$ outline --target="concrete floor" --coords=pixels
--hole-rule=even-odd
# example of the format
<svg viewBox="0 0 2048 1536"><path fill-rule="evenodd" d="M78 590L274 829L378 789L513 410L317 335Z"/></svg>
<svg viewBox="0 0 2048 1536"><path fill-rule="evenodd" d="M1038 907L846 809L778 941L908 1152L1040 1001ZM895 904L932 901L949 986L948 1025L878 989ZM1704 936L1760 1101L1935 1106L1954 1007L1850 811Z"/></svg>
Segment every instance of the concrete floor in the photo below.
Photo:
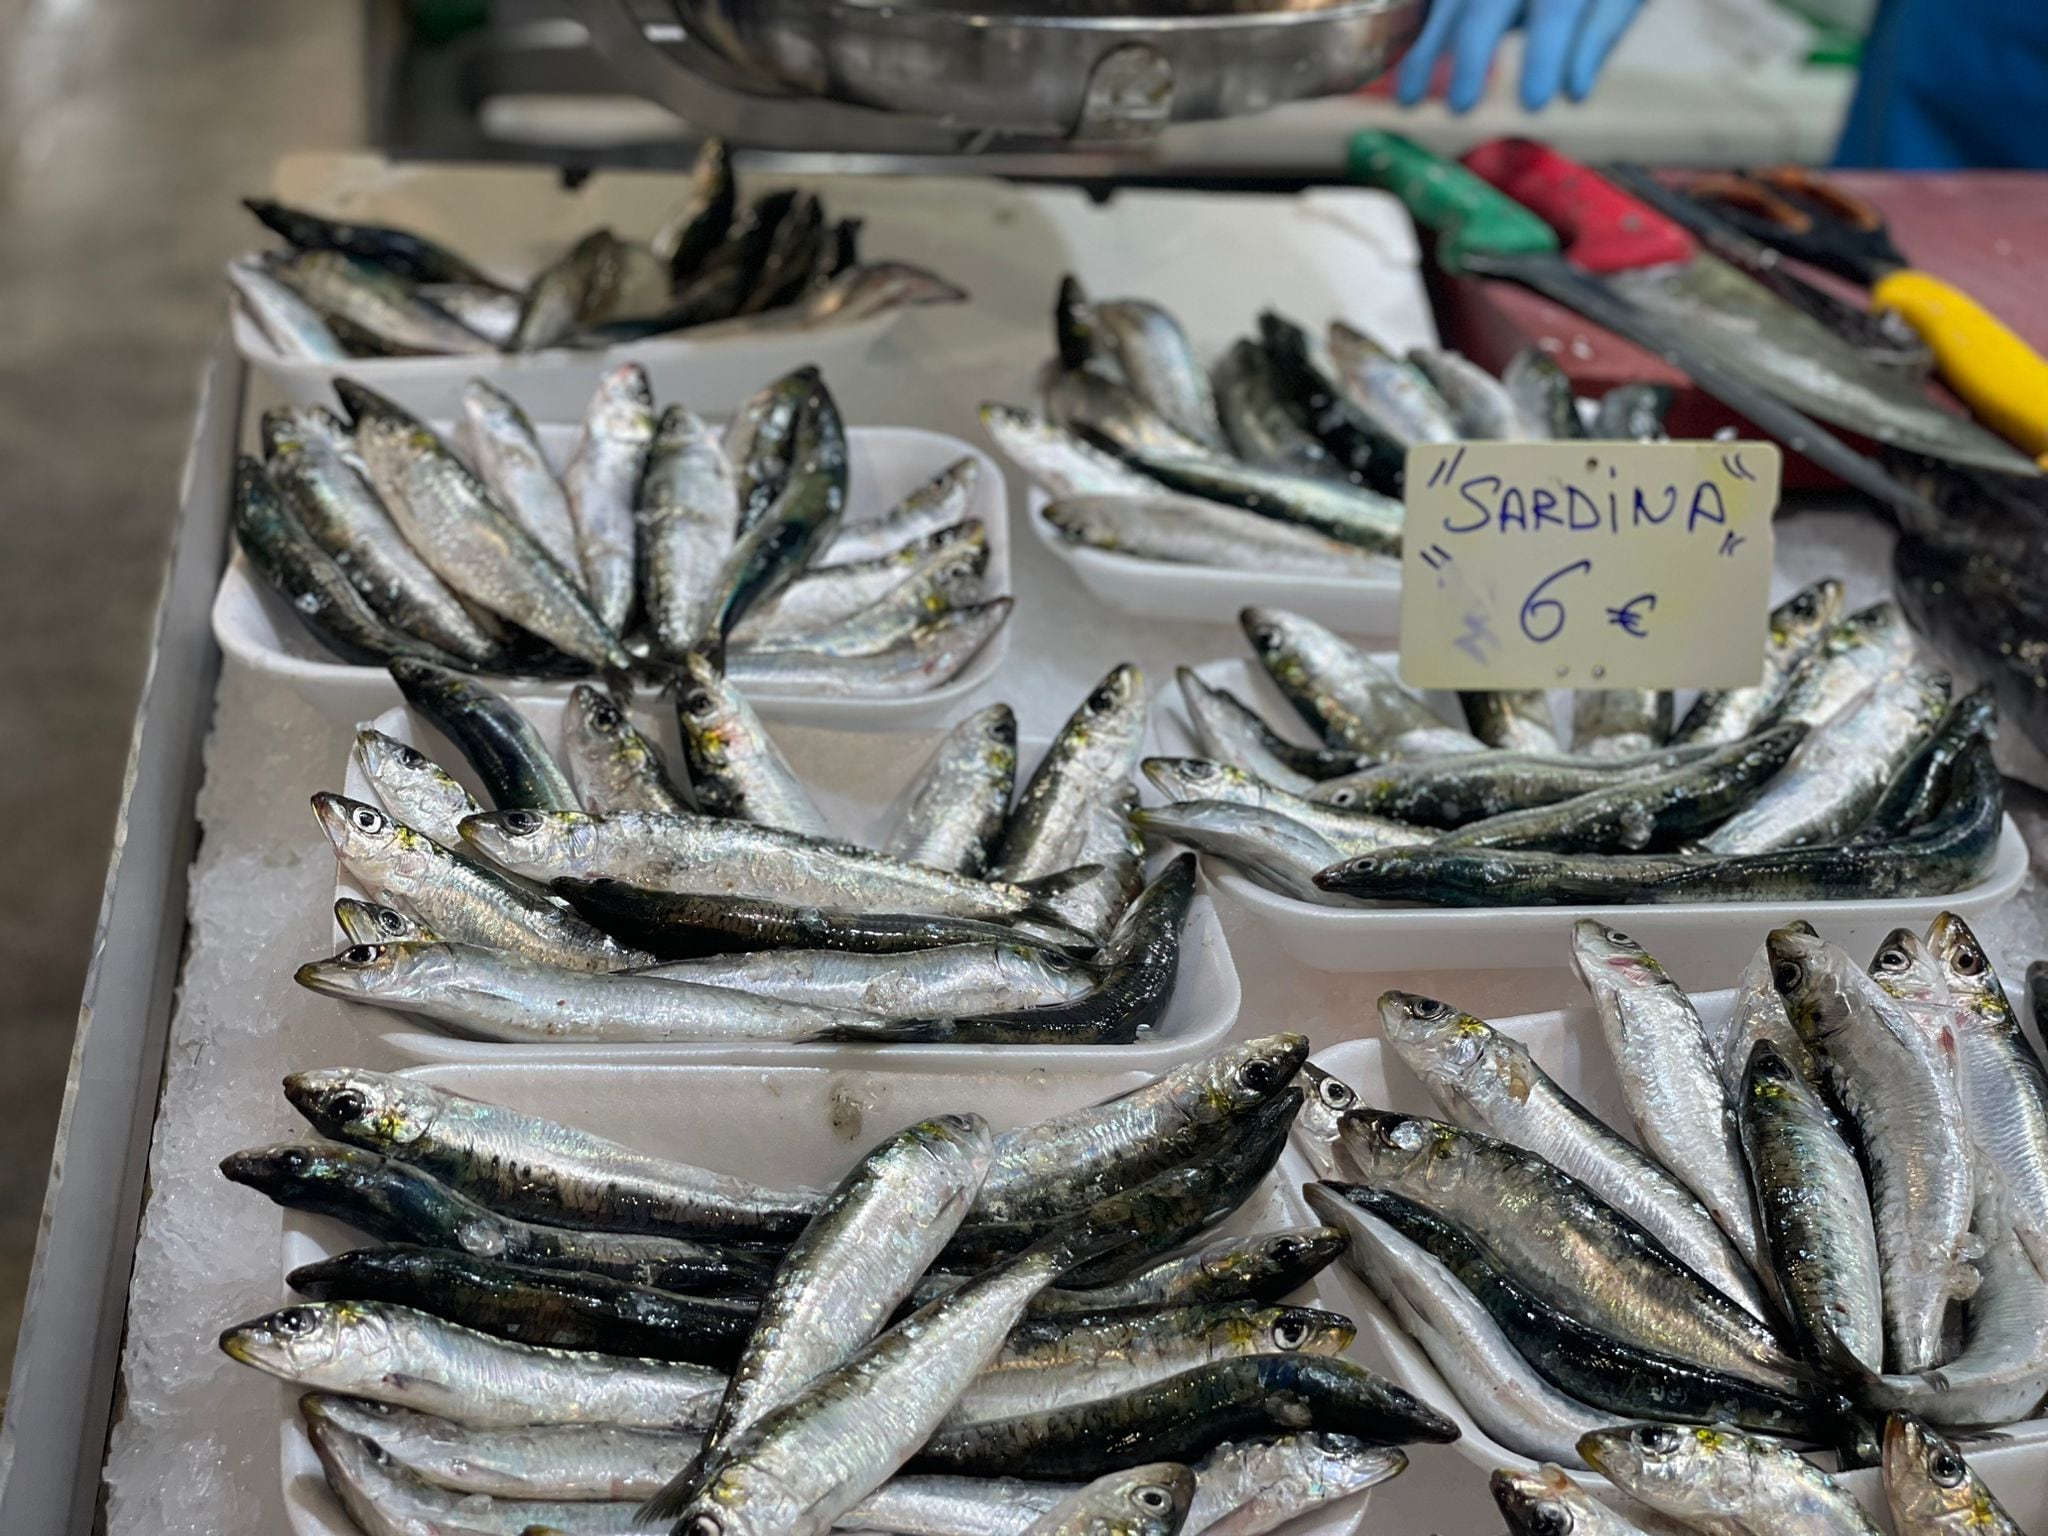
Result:
<svg viewBox="0 0 2048 1536"><path fill-rule="evenodd" d="M55 1123L201 359L224 314L220 264L256 232L235 199L266 184L269 164L292 149L348 147L361 142L360 7L345 0L271 7L228 0L159 0L146 6L95 0L0 0L0 675L0 825L5 825L5 920L0 922L6 1069L0 1076L0 1379L5 1382L35 1236Z"/></svg>

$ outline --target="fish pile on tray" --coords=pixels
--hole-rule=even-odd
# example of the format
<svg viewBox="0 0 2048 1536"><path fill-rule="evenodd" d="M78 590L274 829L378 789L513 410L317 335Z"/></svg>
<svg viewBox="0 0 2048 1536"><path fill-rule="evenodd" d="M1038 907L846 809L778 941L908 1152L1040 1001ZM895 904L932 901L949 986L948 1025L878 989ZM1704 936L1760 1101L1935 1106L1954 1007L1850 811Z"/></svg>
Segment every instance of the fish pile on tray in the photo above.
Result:
<svg viewBox="0 0 2048 1536"><path fill-rule="evenodd" d="M675 705L688 773L672 776L659 751L602 689L579 684L564 711L560 762L518 709L468 678L424 663L395 661L390 669L411 706L457 744L496 805L489 810L417 748L366 726L359 734L355 761L383 807L323 792L313 807L345 871L374 901L336 907L353 947L297 972L315 990L406 1012L465 1035L502 1042L719 1040L1019 1044L1128 1044L1159 1023L1173 995L1195 876L1191 855L1172 861L1147 884L1131 779L1145 723L1141 674L1119 665L1083 701L1018 794L1016 721L1004 704L962 719L903 792L880 849L840 840L745 699L705 653L690 654Z"/></svg>
<svg viewBox="0 0 2048 1536"><path fill-rule="evenodd" d="M1961 1431L1991 1430L2035 1415L2048 1393L2048 1078L1983 949L1960 918L1943 913L1922 938L1903 928L1888 936L1867 969L1801 922L1773 931L1743 974L1732 1011L1713 1025L1640 944L1588 917L1574 927L1571 962L1593 1000L1635 1139L1601 1121L1554 1081L1524 1044L1439 1000L1390 991L1378 1003L1388 1046L1420 1080L1446 1122L1361 1105L1352 1087L1309 1065L1311 1105L1296 1133L1326 1182L1304 1190L1311 1211L1349 1234L1346 1262L1420 1346L1486 1434L1518 1454L1578 1466L1584 1436L1632 1419L1727 1424L1869 1460L1872 1424L1895 1412Z"/></svg>
<svg viewBox="0 0 2048 1536"><path fill-rule="evenodd" d="M1239 1045L1088 1108L997 1134L976 1114L938 1114L880 1142L829 1191L779 1188L645 1154L591 1133L376 1072L325 1069L287 1078L286 1096L328 1142L288 1142L229 1156L222 1172L289 1208L340 1220L380 1243L294 1269L287 1282L308 1300L225 1332L228 1355L308 1390L302 1418L337 1495L364 1530L515 1535L537 1525L589 1536L631 1532L644 1514L686 1536L801 1536L834 1527L934 1536L1094 1530L1046 1514L1111 1495L1122 1478L1147 1531L1212 1530L1252 1536L1370 1488L1406 1465L1397 1444L1455 1439L1456 1427L1394 1384L1337 1357L1356 1332L1344 1316L1279 1303L1335 1257L1341 1235L1319 1227L1220 1236L1210 1230L1262 1191L1302 1103L1303 1037L1281 1034Z"/></svg>
<svg viewBox="0 0 2048 1536"><path fill-rule="evenodd" d="M1407 449L1415 443L1484 439L1539 439L1588 436L1570 381L1552 357L1533 349L1516 357L1500 380L1457 353L1421 347L1399 358L1344 322L1332 322L1325 344L1277 313L1261 314L1258 337L1239 339L1210 376L1173 315L1141 299L1090 302L1070 277L1056 302L1057 371L1046 393L1046 417L1003 405L984 406L983 422L1002 451L1055 498L1040 514L1069 542L1149 560L1311 575L1394 575L1405 514L1400 498ZM1590 429L1601 437L1660 437L1669 391L1627 385L1602 400Z"/></svg>
<svg viewBox="0 0 2048 1536"><path fill-rule="evenodd" d="M1461 693L1466 728L1447 724L1356 647L1307 619L1271 608L1246 608L1241 624L1272 681L1322 739L1310 748L1283 737L1244 701L1183 668L1179 679L1202 759L1150 758L1143 769L1172 803L1139 812L1142 828L1219 858L1268 889L1306 901L1402 900L1457 907L1870 898L1954 893L1990 870L2003 826L2003 785L1990 753L1996 710L1988 688L1952 700L1950 677L1916 661L1910 633L1888 601L1841 617L1841 584L1828 579L1804 589L1773 611L1760 684L1700 695L1674 729L1672 694L1632 690L1577 691L1568 751L1546 691Z"/></svg>
<svg viewBox="0 0 2048 1536"><path fill-rule="evenodd" d="M986 593L987 528L967 512L978 482L978 461L961 459L876 521L844 523L850 477L845 426L818 372L801 368L760 390L721 431L678 404L657 412L645 371L629 362L604 374L567 463L558 474L519 404L481 379L464 390L463 453L397 404L347 378L335 382L349 422L322 408L276 408L263 417L264 462L244 457L238 467L234 524L242 551L312 635L344 661L376 665L402 657L473 671L527 675L628 674L638 666L664 676L697 644L724 644L729 673L748 687L886 699L923 693L956 677L1006 621L1012 599Z"/></svg>
<svg viewBox="0 0 2048 1536"><path fill-rule="evenodd" d="M279 353L290 362L341 362L360 357L525 353L551 347L605 347L690 330L698 337L817 327L860 320L899 305L961 302L966 294L923 269L896 262L861 263L857 251L860 220L829 221L817 196L785 189L763 195L742 213L726 150L714 139L700 155L689 202L645 245L594 229L518 289L506 286L457 253L408 230L351 223L261 199L244 203L289 249L231 262L228 276L240 302Z"/></svg>
<svg viewBox="0 0 2048 1536"><path fill-rule="evenodd" d="M1629 1496L1682 1528L1723 1536L1880 1536L1880 1529L1837 1482L1796 1451L1733 1427L1648 1423L1590 1432L1579 1451ZM1882 1449L1882 1485L1895 1536L2025 1536L1953 1443L1915 1419L1894 1415L1885 1422ZM1596 1500L1554 1464L1530 1472L1502 1468L1491 1478L1491 1490L1512 1536L1650 1536L1632 1517Z"/></svg>

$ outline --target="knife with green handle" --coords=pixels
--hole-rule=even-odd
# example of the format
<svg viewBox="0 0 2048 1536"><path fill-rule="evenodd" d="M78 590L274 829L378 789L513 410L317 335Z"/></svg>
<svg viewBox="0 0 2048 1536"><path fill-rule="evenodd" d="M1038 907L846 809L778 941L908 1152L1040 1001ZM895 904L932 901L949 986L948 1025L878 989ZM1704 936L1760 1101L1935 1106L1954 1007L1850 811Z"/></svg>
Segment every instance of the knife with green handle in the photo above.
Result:
<svg viewBox="0 0 2048 1536"><path fill-rule="evenodd" d="M1792 406L1690 345L1683 333L1667 319L1647 313L1568 260L1556 231L1535 213L1464 168L1394 133L1369 128L1354 135L1347 160L1351 178L1397 195L1419 223L1437 233L1436 261L1449 273L1504 277L1517 281L1650 350L1689 375L1705 391L1793 450L1893 510L1908 527L1928 531L1943 522L1933 505Z"/></svg>

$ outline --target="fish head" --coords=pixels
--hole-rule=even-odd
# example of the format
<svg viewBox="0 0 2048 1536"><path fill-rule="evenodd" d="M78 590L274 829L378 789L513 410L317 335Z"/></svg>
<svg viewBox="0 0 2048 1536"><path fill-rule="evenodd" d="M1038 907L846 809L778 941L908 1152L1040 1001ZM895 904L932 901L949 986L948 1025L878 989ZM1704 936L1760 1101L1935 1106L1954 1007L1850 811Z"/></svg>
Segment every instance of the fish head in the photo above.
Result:
<svg viewBox="0 0 2048 1536"><path fill-rule="evenodd" d="M310 990L347 1000L398 1003L421 998L454 972L454 954L440 941L401 940L354 944L330 958L305 963L295 971L296 982Z"/></svg>
<svg viewBox="0 0 2048 1536"><path fill-rule="evenodd" d="M219 1339L221 1349L236 1361L287 1379L312 1379L325 1368L340 1362L359 1345L365 1332L375 1328L374 1315L351 1303L317 1303L292 1306L226 1330Z"/></svg>
<svg viewBox="0 0 2048 1536"><path fill-rule="evenodd" d="M1589 1497L1557 1465L1546 1463L1533 1472L1501 1467L1490 1476L1489 1489L1513 1536L1572 1536L1583 1528L1590 1533L1599 1526L1585 1517L1593 1513L1585 1507Z"/></svg>
<svg viewBox="0 0 2048 1536"><path fill-rule="evenodd" d="M1580 1438L1577 1448L1582 1458L1632 1497L1664 1513L1681 1516L1708 1513L1724 1506L1731 1484L1746 1483L1750 1448L1749 1437L1731 1427L1661 1423L1640 1423L1592 1431Z"/></svg>
<svg viewBox="0 0 2048 1536"><path fill-rule="evenodd" d="M1797 652L1808 649L1816 638L1838 623L1845 589L1839 579L1825 578L1803 588L1772 610L1769 622L1769 641L1774 650Z"/></svg>
<svg viewBox="0 0 2048 1536"><path fill-rule="evenodd" d="M1284 684L1306 685L1305 657L1301 642L1300 625L1304 622L1281 610L1249 605L1240 612L1240 625L1257 658L1275 678Z"/></svg>
<svg viewBox="0 0 2048 1536"><path fill-rule="evenodd" d="M922 1168L949 1167L959 1170L954 1198L963 1205L971 1203L973 1190L983 1177L992 1154L993 1133L980 1115L970 1114L939 1114L906 1129L876 1152L908 1148L920 1154L916 1161Z"/></svg>
<svg viewBox="0 0 2048 1536"><path fill-rule="evenodd" d="M1360 1106L1360 1097L1352 1087L1334 1074L1312 1063L1304 1063L1301 1072L1305 1093L1304 1106L1296 1126L1311 1144L1311 1154L1327 1174L1329 1153L1340 1135L1343 1116Z"/></svg>
<svg viewBox="0 0 2048 1536"><path fill-rule="evenodd" d="M425 940L430 936L428 930L412 918L394 908L352 897L341 897L335 903L336 920L351 941L360 944L374 944L392 941Z"/></svg>
<svg viewBox="0 0 2048 1536"><path fill-rule="evenodd" d="M302 1395L299 1404L300 1417L310 1427L316 1424L330 1425L348 1434L373 1439L409 1418L409 1411L399 1406L336 1394L315 1392Z"/></svg>
<svg viewBox="0 0 2048 1536"><path fill-rule="evenodd" d="M1305 1035L1282 1033L1253 1039L1192 1063L1171 1076L1192 1090L1184 1099L1202 1120L1224 1120L1255 1109L1289 1086L1301 1069L1309 1048Z"/></svg>
<svg viewBox="0 0 2048 1536"><path fill-rule="evenodd" d="M1408 1455L1399 1448L1375 1445L1343 1433L1311 1430L1288 1436L1271 1446L1293 1462L1298 1476L1322 1490L1332 1499L1375 1486L1400 1474L1408 1465Z"/></svg>
<svg viewBox="0 0 2048 1536"><path fill-rule="evenodd" d="M579 854L592 840L599 819L586 814L518 809L467 816L458 827L464 840L494 862L508 867L573 869Z"/></svg>
<svg viewBox="0 0 2048 1536"><path fill-rule="evenodd" d="M1107 1474L1075 1497L1075 1502L1087 1508L1091 1517L1086 1529L1108 1536L1171 1536L1182 1527L1194 1496L1196 1481L1192 1468L1176 1463L1158 1462Z"/></svg>
<svg viewBox="0 0 2048 1536"><path fill-rule="evenodd" d="M1786 928L1771 931L1766 940L1773 986L1784 1003L1788 1018L1802 1039L1810 1044L1831 1031L1831 1024L1845 1016L1841 1003L1842 989L1834 962L1835 948L1817 937Z"/></svg>
<svg viewBox="0 0 2048 1536"><path fill-rule="evenodd" d="M990 767L1014 772L1018 742L1017 722L1014 711L1008 704L998 703L986 707L970 718L968 728L974 739L981 743L983 759Z"/></svg>
<svg viewBox="0 0 2048 1536"><path fill-rule="evenodd" d="M1439 1166L1456 1167L1448 1158L1458 1133L1451 1127L1433 1119L1373 1108L1360 1108L1343 1117L1340 1143L1346 1163L1360 1178L1375 1184L1394 1181L1429 1182Z"/></svg>
<svg viewBox="0 0 2048 1536"><path fill-rule="evenodd" d="M701 648L688 651L681 664L683 680L675 699L678 722L692 756L717 768L740 758L760 745L752 716L728 681L718 658Z"/></svg>
<svg viewBox="0 0 2048 1536"><path fill-rule="evenodd" d="M1927 946L1949 992L1974 1004L1990 998L1996 989L2002 998L2002 991L1989 957L1965 921L1955 913L1944 911L1935 918L1928 931Z"/></svg>
<svg viewBox="0 0 2048 1536"><path fill-rule="evenodd" d="M1823 646L1828 655L1843 655L1871 646L1890 644L1901 627L1901 615L1895 603L1884 600L1852 613L1830 629Z"/></svg>
<svg viewBox="0 0 2048 1536"><path fill-rule="evenodd" d="M1959 1451L1942 1436L1918 1420L1896 1414L1887 1420L1883 1436L1882 1473L1886 1497L1902 1530L1999 1532L2010 1528L1995 1516L1995 1506Z"/></svg>
<svg viewBox="0 0 2048 1536"><path fill-rule="evenodd" d="M330 791L313 794L311 801L317 820L339 857L346 861L356 858L387 856L400 849L402 825L379 808Z"/></svg>
<svg viewBox="0 0 2048 1536"><path fill-rule="evenodd" d="M1144 726L1144 680L1140 667L1125 661L1115 666L1101 679L1072 714L1050 750L1115 772L1120 777L1127 774Z"/></svg>
<svg viewBox="0 0 2048 1536"><path fill-rule="evenodd" d="M411 745L366 725L357 731L356 747L364 772L373 782L404 778L425 778L438 784L453 780L451 776L423 752Z"/></svg>
<svg viewBox="0 0 2048 1536"><path fill-rule="evenodd" d="M284 1142L265 1147L245 1149L229 1155L219 1165L221 1173L231 1181L249 1187L282 1204L318 1205L338 1186L381 1171L382 1159L376 1154L350 1146L305 1142Z"/></svg>
<svg viewBox="0 0 2048 1536"><path fill-rule="evenodd" d="M1498 1077L1509 1094L1526 1098L1529 1077L1507 1041L1488 1024L1439 1000L1392 990L1381 997L1379 1006L1386 1036L1406 1064L1440 1102L1463 1102L1479 1076Z"/></svg>
<svg viewBox="0 0 2048 1536"><path fill-rule="evenodd" d="M1356 1326L1348 1317L1315 1308L1281 1306L1266 1308L1231 1318L1225 1327L1251 1353L1281 1353L1332 1356L1339 1354L1356 1338Z"/></svg>
<svg viewBox="0 0 2048 1536"><path fill-rule="evenodd" d="M671 1528L672 1536L780 1536L799 1527L810 1500L788 1487L770 1470L747 1458L728 1458L681 1512Z"/></svg>
<svg viewBox="0 0 2048 1536"><path fill-rule="evenodd" d="M1186 757L1149 757L1139 765L1149 781L1163 794L1176 801L1256 799L1257 779L1236 766L1209 759Z"/></svg>
<svg viewBox="0 0 2048 1536"><path fill-rule="evenodd" d="M352 1145L383 1150L411 1145L430 1132L448 1102L436 1089L393 1075L353 1068L334 1068L298 1072L284 1078L285 1097L301 1115L323 1135Z"/></svg>
<svg viewBox="0 0 2048 1536"><path fill-rule="evenodd" d="M1595 993L1623 986L1643 985L1669 979L1660 963L1636 939L1596 918L1587 917L1575 922L1572 943L1572 963L1583 983Z"/></svg>
<svg viewBox="0 0 2048 1536"><path fill-rule="evenodd" d="M1868 966L1870 976L1894 996L1909 1000L1932 1000L1945 995L1946 987L1940 964L1926 943L1909 928L1900 927L1886 936Z"/></svg>
<svg viewBox="0 0 2048 1536"><path fill-rule="evenodd" d="M1262 1294L1285 1294L1317 1273L1342 1253L1346 1242L1343 1232L1328 1225L1288 1229L1247 1239L1229 1237L1202 1251L1198 1267L1205 1278L1221 1281L1228 1280Z"/></svg>

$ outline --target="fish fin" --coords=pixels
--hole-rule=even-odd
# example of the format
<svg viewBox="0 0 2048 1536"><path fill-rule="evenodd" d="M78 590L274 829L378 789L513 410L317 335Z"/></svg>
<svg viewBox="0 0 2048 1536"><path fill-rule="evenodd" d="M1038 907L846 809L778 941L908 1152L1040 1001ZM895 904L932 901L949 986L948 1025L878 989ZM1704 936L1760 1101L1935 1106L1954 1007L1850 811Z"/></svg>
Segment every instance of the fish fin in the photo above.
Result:
<svg viewBox="0 0 2048 1536"><path fill-rule="evenodd" d="M1025 1252L1031 1254L1046 1253L1053 1256L1057 1273L1065 1274L1135 1241L1140 1235L1136 1228L1126 1223L1111 1225L1098 1223L1091 1212L1056 1228L1034 1243Z"/></svg>
<svg viewBox="0 0 2048 1536"><path fill-rule="evenodd" d="M878 1019L871 1022L844 1023L831 1025L806 1038L812 1042L858 1043L942 1043L953 1038L956 1028L954 1018L927 1018Z"/></svg>
<svg viewBox="0 0 2048 1536"><path fill-rule="evenodd" d="M1030 898L1021 916L1087 937L1098 937L1087 926L1091 919L1086 900L1087 887L1103 872L1103 865L1091 863L1052 873L1036 879L1016 883Z"/></svg>
<svg viewBox="0 0 2048 1536"><path fill-rule="evenodd" d="M695 1497L703 1481L706 1468L706 1452L700 1448L698 1454L661 1489L644 1501L634 1513L633 1523L639 1527L676 1522Z"/></svg>

